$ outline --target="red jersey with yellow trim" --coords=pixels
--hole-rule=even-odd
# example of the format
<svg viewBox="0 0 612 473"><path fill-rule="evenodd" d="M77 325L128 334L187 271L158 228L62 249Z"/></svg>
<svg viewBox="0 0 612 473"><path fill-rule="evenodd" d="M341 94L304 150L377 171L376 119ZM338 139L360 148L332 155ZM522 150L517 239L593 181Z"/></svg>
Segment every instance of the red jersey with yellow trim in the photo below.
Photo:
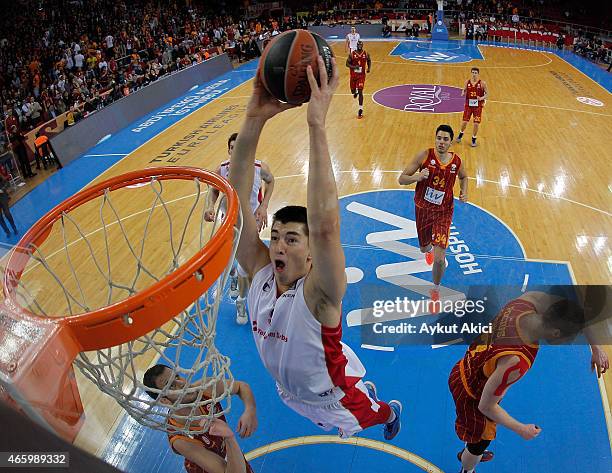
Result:
<svg viewBox="0 0 612 473"><path fill-rule="evenodd" d="M350 76L355 77L365 76L366 72L367 60L367 52L363 50L360 52L357 50L351 52L351 65L358 66L358 69L350 68Z"/></svg>
<svg viewBox="0 0 612 473"><path fill-rule="evenodd" d="M226 456L226 451L224 439L222 437L213 435L207 433L190 435L188 436L181 433L169 433L168 438L173 450L178 454L174 448L173 444L176 440L181 439L201 445L206 449L216 454L225 460ZM188 473L210 473L185 457L184 467ZM210 404L206 406L199 406L203 416L209 414ZM216 412L222 412L222 406L217 402L214 408ZM246 473L253 473L252 469L245 459L246 467ZM176 426L179 425L173 418L168 419L169 424ZM225 416L221 415L219 419L226 422Z"/></svg>
<svg viewBox="0 0 612 473"><path fill-rule="evenodd" d="M420 208L439 212L452 210L454 206L453 189L457 175L461 166L461 160L457 154L450 152L451 158L446 164L442 164L436 154L434 148L429 148L427 156L419 168L419 171L429 168L429 175L427 179L417 182L414 197L415 205Z"/></svg>
<svg viewBox="0 0 612 473"><path fill-rule="evenodd" d="M530 369L536 357L539 346L527 344L521 336L519 325L519 320L525 315L537 312L535 306L530 302L519 299L515 299L506 305L496 317L493 322L492 334L483 334L471 344L464 357L460 362L460 370L461 380L464 388L473 399L480 399L487 380L496 369L497 361L500 357L515 355L520 358L519 367L521 377Z"/></svg>
<svg viewBox="0 0 612 473"><path fill-rule="evenodd" d="M480 80L477 81L476 84L472 84L471 80L468 79L466 87L466 106L473 107L481 107L484 105L484 101L480 101L477 99L484 96L484 88Z"/></svg>

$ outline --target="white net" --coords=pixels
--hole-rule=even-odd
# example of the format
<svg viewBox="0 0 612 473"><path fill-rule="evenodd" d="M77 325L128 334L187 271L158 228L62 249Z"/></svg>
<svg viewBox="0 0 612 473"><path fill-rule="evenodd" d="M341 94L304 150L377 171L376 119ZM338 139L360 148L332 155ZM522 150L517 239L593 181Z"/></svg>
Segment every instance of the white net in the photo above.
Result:
<svg viewBox="0 0 612 473"><path fill-rule="evenodd" d="M118 303L152 285L174 271L205 247L227 217L218 215L211 224L204 219L208 195L214 188L196 178L168 180L151 177L148 182L117 188L107 188L101 196L62 213L43 243L25 248L29 261L18 282L14 300L34 314L45 317L58 317L89 312ZM220 277L186 309L177 314L168 314L169 321L151 332L121 345L80 354L74 362L85 376L117 401L139 423L159 430L189 433L205 432L213 419L231 410L230 394L233 384L229 358L220 353L215 344L219 304L240 234L241 214L235 227L232 255ZM155 388L143 386L144 371L156 362L168 367L155 383ZM221 188L217 208L224 207L227 197ZM126 313L126 324L130 323L130 314ZM226 399L224 409L217 404Z"/></svg>

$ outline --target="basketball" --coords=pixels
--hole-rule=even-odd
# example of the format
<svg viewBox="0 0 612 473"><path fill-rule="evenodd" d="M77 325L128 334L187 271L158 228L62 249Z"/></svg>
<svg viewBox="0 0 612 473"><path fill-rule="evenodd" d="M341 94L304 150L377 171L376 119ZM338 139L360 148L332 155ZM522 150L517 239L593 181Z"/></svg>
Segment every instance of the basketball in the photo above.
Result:
<svg viewBox="0 0 612 473"><path fill-rule="evenodd" d="M318 35L305 30L298 29L284 32L273 39L265 48L259 64L260 77L264 87L271 95L284 102L295 104L301 104L309 101L311 92L306 72L307 66L311 65L315 77L320 84L319 77L317 56L322 56L327 71L328 81L332 76L332 61L333 53L327 42Z"/></svg>

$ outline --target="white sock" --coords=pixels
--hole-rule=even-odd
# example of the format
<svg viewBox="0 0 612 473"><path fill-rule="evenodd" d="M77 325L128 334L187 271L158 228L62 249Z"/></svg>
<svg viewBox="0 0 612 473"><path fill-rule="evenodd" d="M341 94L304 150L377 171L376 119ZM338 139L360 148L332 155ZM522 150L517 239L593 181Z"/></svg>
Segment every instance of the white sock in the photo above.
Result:
<svg viewBox="0 0 612 473"><path fill-rule="evenodd" d="M462 469L462 473L474 473L474 469L466 470L467 469Z"/></svg>
<svg viewBox="0 0 612 473"><path fill-rule="evenodd" d="M440 285L441 284L434 284L433 286L433 290L438 291L439 291Z"/></svg>
<svg viewBox="0 0 612 473"><path fill-rule="evenodd" d="M359 107L359 110L363 110L363 106L361 104Z"/></svg>

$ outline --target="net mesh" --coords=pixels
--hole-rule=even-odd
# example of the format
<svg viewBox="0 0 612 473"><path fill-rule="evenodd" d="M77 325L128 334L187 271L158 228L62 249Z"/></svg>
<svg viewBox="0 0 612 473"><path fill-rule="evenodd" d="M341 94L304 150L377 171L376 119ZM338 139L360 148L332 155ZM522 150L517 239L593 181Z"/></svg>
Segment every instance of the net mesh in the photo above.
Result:
<svg viewBox="0 0 612 473"><path fill-rule="evenodd" d="M17 284L16 299L21 306L40 316L55 317L85 313L117 303L155 283L174 271L204 247L221 225L227 197L220 188L216 216L213 222L206 222L204 216L213 187L195 178L191 180L163 180L152 177L149 182L118 188L107 188L101 196L62 214L53 226L50 234L40 246L32 244L26 250L29 261ZM215 345L219 304L231 264L227 264L224 271L214 284L184 310L160 327L136 339L118 346L80 354L74 362L85 376L118 402L139 423L159 430L194 434L207 431L211 421L231 410L230 394L233 384L229 358L221 353ZM145 368L155 363L163 364L169 368L153 388L142 385ZM240 217L234 231L232 260L235 253L241 225ZM129 314L124 314L126 323L130 323ZM151 202L144 210L142 202ZM218 402L226 400L224 409ZM153 393L155 400L144 391Z"/></svg>

